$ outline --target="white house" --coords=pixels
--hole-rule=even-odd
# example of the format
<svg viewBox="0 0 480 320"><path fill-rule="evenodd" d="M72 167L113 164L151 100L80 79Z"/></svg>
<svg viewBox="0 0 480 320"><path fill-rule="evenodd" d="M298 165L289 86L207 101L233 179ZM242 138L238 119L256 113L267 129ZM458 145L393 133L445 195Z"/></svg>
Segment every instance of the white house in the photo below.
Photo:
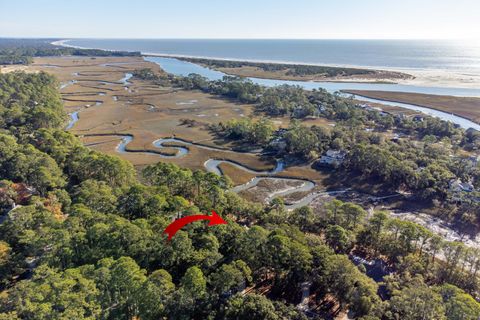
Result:
<svg viewBox="0 0 480 320"><path fill-rule="evenodd" d="M475 190L473 185L471 183L467 182L463 182L459 179L452 179L449 184L450 190L454 192L472 192Z"/></svg>
<svg viewBox="0 0 480 320"><path fill-rule="evenodd" d="M420 115L417 115L413 116L412 120L418 122L422 122L424 121L424 117Z"/></svg>
<svg viewBox="0 0 480 320"><path fill-rule="evenodd" d="M467 157L466 159L472 168L473 167L477 167L478 163L479 163L479 159L480 157L478 156L469 156L471 157Z"/></svg>
<svg viewBox="0 0 480 320"><path fill-rule="evenodd" d="M280 152L282 152L286 149L287 145L286 141L283 138L279 137L274 139L269 143L269 147L270 147Z"/></svg>
<svg viewBox="0 0 480 320"><path fill-rule="evenodd" d="M345 159L346 153L345 151L339 150L333 150L329 149L319 160L318 163L321 165L338 166L342 164Z"/></svg>

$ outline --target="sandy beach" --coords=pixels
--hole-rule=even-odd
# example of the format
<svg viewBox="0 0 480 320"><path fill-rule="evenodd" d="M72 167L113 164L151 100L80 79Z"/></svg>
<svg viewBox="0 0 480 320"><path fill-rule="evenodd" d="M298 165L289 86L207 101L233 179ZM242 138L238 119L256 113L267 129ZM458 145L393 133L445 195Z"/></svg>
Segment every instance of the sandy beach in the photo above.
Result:
<svg viewBox="0 0 480 320"><path fill-rule="evenodd" d="M480 74L472 73L464 73L452 71L440 70L430 70L408 69L395 69L395 71L411 74L415 78L411 79L404 79L399 81L400 84L423 86L442 87L467 88L480 88Z"/></svg>

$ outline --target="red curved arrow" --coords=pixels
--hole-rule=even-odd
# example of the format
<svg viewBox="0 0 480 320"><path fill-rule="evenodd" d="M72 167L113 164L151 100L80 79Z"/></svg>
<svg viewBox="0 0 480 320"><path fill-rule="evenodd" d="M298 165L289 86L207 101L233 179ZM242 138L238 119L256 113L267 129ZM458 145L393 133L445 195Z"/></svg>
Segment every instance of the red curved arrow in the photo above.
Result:
<svg viewBox="0 0 480 320"><path fill-rule="evenodd" d="M208 220L210 221L208 225L209 226L217 225L222 224L227 224L227 222L220 217L216 212L212 210L212 216L204 215L194 215L181 218L174 221L169 225L168 225L164 231L164 233L168 234L168 240L170 240L176 233L179 229L192 222L200 220Z"/></svg>

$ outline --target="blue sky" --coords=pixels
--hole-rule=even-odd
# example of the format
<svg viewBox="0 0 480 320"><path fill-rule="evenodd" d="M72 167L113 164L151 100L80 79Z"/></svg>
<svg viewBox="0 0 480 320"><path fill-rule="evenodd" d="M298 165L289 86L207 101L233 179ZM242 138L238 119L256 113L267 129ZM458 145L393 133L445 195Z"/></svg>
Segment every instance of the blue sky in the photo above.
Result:
<svg viewBox="0 0 480 320"><path fill-rule="evenodd" d="M9 37L65 37L108 38L305 38L309 39L322 38L368 39L375 38L430 38L447 39L470 38L480 39L480 0L276 0L94 0L49 0L18 0L12 1L0 0L0 36Z"/></svg>

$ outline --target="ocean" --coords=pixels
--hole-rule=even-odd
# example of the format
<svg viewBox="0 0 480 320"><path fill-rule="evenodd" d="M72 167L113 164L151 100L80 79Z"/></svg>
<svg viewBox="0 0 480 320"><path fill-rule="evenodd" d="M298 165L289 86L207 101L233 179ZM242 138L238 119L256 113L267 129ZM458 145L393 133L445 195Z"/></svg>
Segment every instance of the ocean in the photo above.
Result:
<svg viewBox="0 0 480 320"><path fill-rule="evenodd" d="M74 46L112 50L140 51L144 53L175 55L258 61L287 62L325 65L370 67L379 68L435 70L452 71L480 75L480 43L474 43L451 41L415 40L222 40L200 39L74 39L65 42L65 44Z"/></svg>

